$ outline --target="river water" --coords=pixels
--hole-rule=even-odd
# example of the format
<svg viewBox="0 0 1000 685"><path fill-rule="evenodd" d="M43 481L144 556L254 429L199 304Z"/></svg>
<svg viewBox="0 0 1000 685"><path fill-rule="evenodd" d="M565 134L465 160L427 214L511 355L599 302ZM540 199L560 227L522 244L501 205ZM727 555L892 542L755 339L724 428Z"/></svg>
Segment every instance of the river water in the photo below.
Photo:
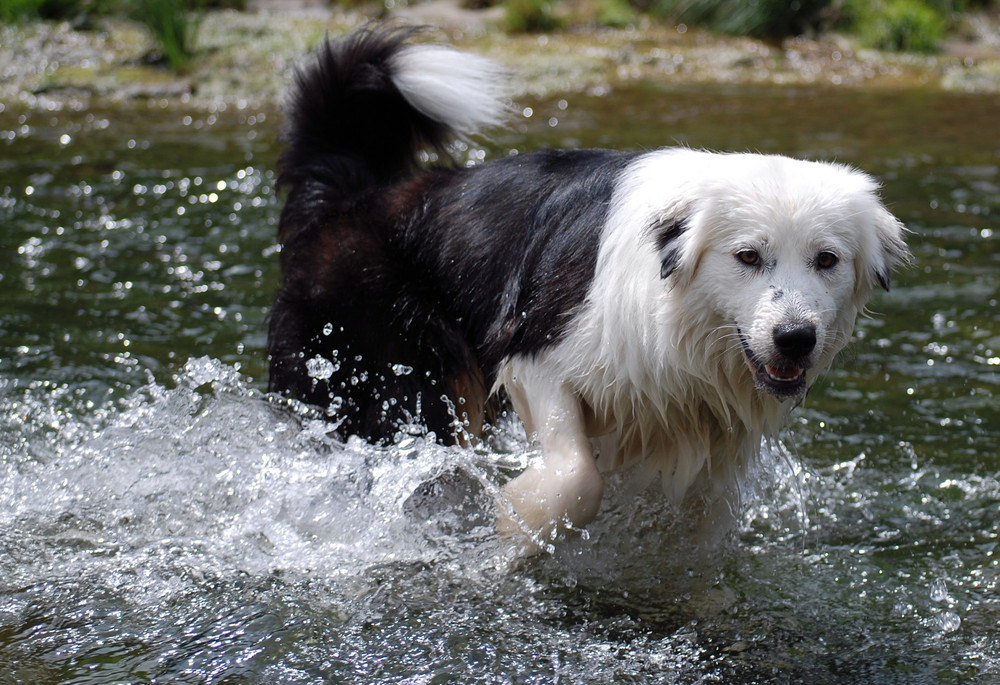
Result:
<svg viewBox="0 0 1000 685"><path fill-rule="evenodd" d="M41 111L0 110L0 682L23 683L712 683L988 683L1000 680L1000 408L1000 318L997 314L1000 226L1000 97L935 92L732 86L644 87L530 103L511 131L468 153L471 160L546 146L691 147L772 152L854 163L883 179L885 199L911 229L915 266L898 275L891 293L878 296L853 345L795 413L780 445L769 450L753 502L736 533L711 554L692 555L657 496L629 494L613 477L600 519L583 537L518 567L506 565L493 531L493 498L503 483L535 454L515 422L488 448L441 448L414 436L387 450L333 440L312 413L266 396L265 319L278 279L275 233L279 202L273 189L278 113L238 105L193 111L157 103Z"/></svg>

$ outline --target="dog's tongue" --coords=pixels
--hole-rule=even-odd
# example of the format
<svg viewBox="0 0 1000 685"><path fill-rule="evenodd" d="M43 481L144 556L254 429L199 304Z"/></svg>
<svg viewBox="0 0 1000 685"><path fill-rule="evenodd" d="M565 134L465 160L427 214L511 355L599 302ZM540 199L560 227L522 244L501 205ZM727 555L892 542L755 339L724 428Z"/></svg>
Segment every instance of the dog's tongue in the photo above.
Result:
<svg viewBox="0 0 1000 685"><path fill-rule="evenodd" d="M767 365L766 370L767 374L773 379L781 381L792 381L798 379L801 375L803 371L800 367L789 367L783 368Z"/></svg>

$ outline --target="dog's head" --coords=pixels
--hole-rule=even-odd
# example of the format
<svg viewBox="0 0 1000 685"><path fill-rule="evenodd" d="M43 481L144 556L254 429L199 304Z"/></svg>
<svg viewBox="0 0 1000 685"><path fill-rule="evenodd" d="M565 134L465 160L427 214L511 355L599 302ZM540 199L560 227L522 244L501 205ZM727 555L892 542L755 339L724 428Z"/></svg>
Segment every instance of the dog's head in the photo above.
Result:
<svg viewBox="0 0 1000 685"><path fill-rule="evenodd" d="M902 224L887 211L877 196L877 185L871 177L845 166L760 155L712 155L690 152L694 166L684 193L687 199L666 216L661 215L653 232L665 287L683 289L686 302L709 309L726 355L740 356L758 389L780 399L801 396L848 342L858 313L864 308L875 287L888 288L892 268L908 259Z"/></svg>

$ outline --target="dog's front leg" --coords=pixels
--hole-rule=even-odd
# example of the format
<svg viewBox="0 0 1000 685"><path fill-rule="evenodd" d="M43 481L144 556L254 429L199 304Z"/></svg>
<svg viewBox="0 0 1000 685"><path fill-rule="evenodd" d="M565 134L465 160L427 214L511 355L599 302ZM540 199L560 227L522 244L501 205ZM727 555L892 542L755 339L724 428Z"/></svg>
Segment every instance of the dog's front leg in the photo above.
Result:
<svg viewBox="0 0 1000 685"><path fill-rule="evenodd" d="M539 545L551 540L564 528L585 526L596 516L602 498L604 483L596 464L592 446L586 432L584 412L580 399L568 384L548 374L534 362L509 365L502 381L528 433L538 441L542 454L541 462L530 466L504 487L506 502L502 503L497 527L501 537L514 542L527 554L540 551Z"/></svg>

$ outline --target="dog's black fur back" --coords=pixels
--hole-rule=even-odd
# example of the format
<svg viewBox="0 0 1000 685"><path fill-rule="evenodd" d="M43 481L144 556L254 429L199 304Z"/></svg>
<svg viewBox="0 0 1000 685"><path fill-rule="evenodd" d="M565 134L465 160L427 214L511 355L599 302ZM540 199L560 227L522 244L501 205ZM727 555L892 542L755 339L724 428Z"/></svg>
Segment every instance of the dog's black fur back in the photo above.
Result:
<svg viewBox="0 0 1000 685"><path fill-rule="evenodd" d="M530 354L558 341L573 311L583 302L595 270L599 241L618 174L635 154L607 151L551 151L506 158L471 168L418 169L418 152L431 147L441 153L457 133L414 108L394 85L391 72L412 31L375 28L320 47L316 62L299 74L290 100L279 168L279 185L289 190L279 229L283 285L273 309L269 332L270 390L326 408L342 434L384 442L392 440L400 424L417 420L446 441L457 435L455 418L466 412L474 432L501 362L512 354ZM315 365L310 376L308 364L318 356L331 363Z"/></svg>
<svg viewBox="0 0 1000 685"><path fill-rule="evenodd" d="M415 110L405 99L391 81L391 61L417 30L383 28L358 32L341 41L324 41L318 50L313 64L296 72L295 83L285 109L286 121L281 140L286 146L279 159L278 187L291 189L283 211L280 240L288 239L287 231L302 227L316 209L314 202L325 203L351 200L374 184L383 183L404 171L415 168L418 153L425 148L443 149L453 136L447 127Z"/></svg>

